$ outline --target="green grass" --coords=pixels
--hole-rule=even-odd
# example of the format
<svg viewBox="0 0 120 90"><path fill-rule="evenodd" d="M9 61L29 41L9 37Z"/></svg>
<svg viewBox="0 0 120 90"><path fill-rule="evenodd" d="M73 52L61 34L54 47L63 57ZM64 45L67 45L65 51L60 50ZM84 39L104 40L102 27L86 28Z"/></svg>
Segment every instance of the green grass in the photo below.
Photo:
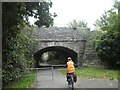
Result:
<svg viewBox="0 0 120 90"><path fill-rule="evenodd" d="M32 84L33 84L35 80L35 76L27 76L26 78L22 78L16 83L11 87L13 88L30 88Z"/></svg>
<svg viewBox="0 0 120 90"><path fill-rule="evenodd" d="M28 76L22 77L15 81L10 85L8 85L2 88L30 88L35 81L35 77L36 79L35 75L32 75ZM32 72L32 74L35 74L35 72Z"/></svg>
<svg viewBox="0 0 120 90"><path fill-rule="evenodd" d="M105 79L114 80L118 80L118 70L110 70L101 68L87 67L83 67L78 69L77 70L76 68L75 73L78 77L78 78L82 78L95 79ZM61 73L65 75L66 74L66 70L60 70Z"/></svg>

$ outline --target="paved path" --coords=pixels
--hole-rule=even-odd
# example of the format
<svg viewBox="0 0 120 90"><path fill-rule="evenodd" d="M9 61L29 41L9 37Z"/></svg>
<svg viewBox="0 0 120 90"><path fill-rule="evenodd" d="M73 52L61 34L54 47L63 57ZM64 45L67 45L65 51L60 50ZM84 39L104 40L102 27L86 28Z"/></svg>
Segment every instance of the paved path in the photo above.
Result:
<svg viewBox="0 0 120 90"><path fill-rule="evenodd" d="M52 81L52 75L51 70L43 70L39 72L38 71L37 77L37 81L35 85L34 84L33 88L69 88L66 81L66 77L60 73L56 68L53 72L54 74L54 78ZM82 79L78 79L77 83L75 83L75 88L118 88L118 81L106 80L96 80Z"/></svg>

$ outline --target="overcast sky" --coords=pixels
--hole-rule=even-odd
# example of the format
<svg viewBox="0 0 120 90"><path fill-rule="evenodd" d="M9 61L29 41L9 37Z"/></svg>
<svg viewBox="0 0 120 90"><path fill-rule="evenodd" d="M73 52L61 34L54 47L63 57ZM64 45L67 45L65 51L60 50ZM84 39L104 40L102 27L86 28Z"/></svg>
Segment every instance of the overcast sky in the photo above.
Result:
<svg viewBox="0 0 120 90"><path fill-rule="evenodd" d="M54 26L61 27L66 27L70 21L75 20L73 19L80 20L85 20L88 24L88 26L92 29L94 29L93 24L96 20L97 19L101 18L100 17L104 12L105 11L106 11L112 8L113 4L113 0L51 0L53 3L53 5L51 9L50 8L51 13L55 12L57 15L58 16L54 18Z"/></svg>

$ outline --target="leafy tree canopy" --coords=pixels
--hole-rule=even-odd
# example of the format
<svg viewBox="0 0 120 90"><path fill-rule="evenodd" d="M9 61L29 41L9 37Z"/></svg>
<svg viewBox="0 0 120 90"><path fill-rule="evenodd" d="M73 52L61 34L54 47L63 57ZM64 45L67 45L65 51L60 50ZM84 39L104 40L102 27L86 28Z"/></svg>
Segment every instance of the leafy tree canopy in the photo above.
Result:
<svg viewBox="0 0 120 90"><path fill-rule="evenodd" d="M87 22L85 20L81 20L77 21L78 20L74 20L71 22L69 22L68 26L71 28L75 29L79 28L87 30L90 30L90 28L88 28Z"/></svg>
<svg viewBox="0 0 120 90"><path fill-rule="evenodd" d="M94 25L95 25L97 30L99 30L103 31L103 33L99 39L97 39L96 50L98 54L99 57L105 66L109 68L119 68L120 57L119 52L120 54L120 25L119 27L120 23L118 20L120 19L119 14L120 14L118 10L120 10L120 2L115 2L114 6L115 7L110 10L104 13L102 17L101 16L100 20L97 20Z"/></svg>
<svg viewBox="0 0 120 90"><path fill-rule="evenodd" d="M33 60L32 60L35 49L37 42L35 42L32 38L30 33L32 32L32 27L29 22L28 19L29 17L33 17L37 19L38 20L34 23L39 27L43 27L42 26L48 27L53 25L53 21L54 15L52 15L49 11L49 10L52 6L52 2L48 1L50 2L3 2L2 5L2 81L3 85L6 84L8 84L17 79L23 75L27 73L28 70L27 67L31 67L31 63L33 63ZM29 28L26 27L28 27L29 25Z"/></svg>

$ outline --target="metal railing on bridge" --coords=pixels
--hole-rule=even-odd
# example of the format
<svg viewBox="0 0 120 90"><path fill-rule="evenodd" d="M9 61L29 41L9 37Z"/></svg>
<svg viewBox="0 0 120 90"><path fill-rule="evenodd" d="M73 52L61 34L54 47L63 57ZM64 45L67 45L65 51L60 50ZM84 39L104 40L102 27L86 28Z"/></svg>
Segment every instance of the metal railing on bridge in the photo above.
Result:
<svg viewBox="0 0 120 90"><path fill-rule="evenodd" d="M54 80L54 71L53 73L54 69L63 68L65 68L65 65L45 65L47 66L43 66L39 68L28 68L30 72L31 71L35 71L36 73L35 74L31 74L31 73L25 76L28 76L35 75L36 79L37 82L38 78L37 80L38 76L40 76L41 74L38 74L39 71L46 70L51 70L50 73L46 73L42 74L42 75L51 75L51 79Z"/></svg>

